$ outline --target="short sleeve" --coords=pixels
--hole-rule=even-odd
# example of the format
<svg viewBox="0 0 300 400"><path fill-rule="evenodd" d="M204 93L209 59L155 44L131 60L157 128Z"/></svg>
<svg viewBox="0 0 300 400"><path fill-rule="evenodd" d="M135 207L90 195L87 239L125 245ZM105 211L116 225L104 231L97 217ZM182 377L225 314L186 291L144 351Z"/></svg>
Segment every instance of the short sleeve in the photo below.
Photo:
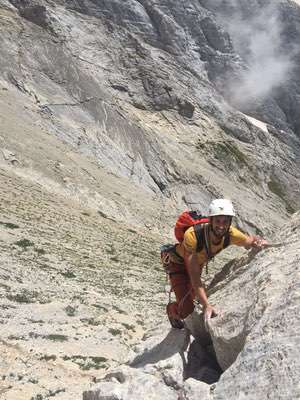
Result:
<svg viewBox="0 0 300 400"><path fill-rule="evenodd" d="M195 235L194 229L195 228L191 227L189 228L188 228L184 235L183 246L184 244L185 251L186 249L189 253L193 253L196 252L197 244L196 236Z"/></svg>
<svg viewBox="0 0 300 400"><path fill-rule="evenodd" d="M239 246L244 246L246 243L248 236L243 233L236 228L231 226L230 229L230 244L236 245Z"/></svg>

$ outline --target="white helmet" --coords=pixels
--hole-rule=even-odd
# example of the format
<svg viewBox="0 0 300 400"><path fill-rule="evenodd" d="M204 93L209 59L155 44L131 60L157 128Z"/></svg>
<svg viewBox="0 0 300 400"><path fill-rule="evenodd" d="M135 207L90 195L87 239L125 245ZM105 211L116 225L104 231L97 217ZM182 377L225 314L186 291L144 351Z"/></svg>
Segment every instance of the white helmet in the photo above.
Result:
<svg viewBox="0 0 300 400"><path fill-rule="evenodd" d="M235 216L235 212L231 201L227 199L215 199L211 203L210 202L208 215L209 217L221 215L230 216L232 217Z"/></svg>

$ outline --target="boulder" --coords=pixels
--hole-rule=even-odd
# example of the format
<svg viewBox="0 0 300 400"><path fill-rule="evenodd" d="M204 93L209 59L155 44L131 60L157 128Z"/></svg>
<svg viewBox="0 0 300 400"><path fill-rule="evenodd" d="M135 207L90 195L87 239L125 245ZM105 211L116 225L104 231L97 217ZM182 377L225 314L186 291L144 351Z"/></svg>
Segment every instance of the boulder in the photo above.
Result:
<svg viewBox="0 0 300 400"><path fill-rule="evenodd" d="M157 400L163 398L166 400L177 400L177 396L175 391L164 384L164 382L159 378L153 375L145 373L136 369L125 366L123 366L113 372L107 375L104 381L95 386L94 388L83 393L83 400L138 400L142 399Z"/></svg>
<svg viewBox="0 0 300 400"><path fill-rule="evenodd" d="M243 398L252 399L262 398L291 399L299 398L300 392L297 383L300 375L299 352L300 339L298 334L300 326L299 277L300 231L300 213L294 215L290 223L283 227L277 237L277 242L283 245L266 249L254 256L251 262L238 268L226 278L226 283L221 290L215 292L211 297L212 302L219 305L220 313L218 317L211 320L209 330L212 338L218 361L224 372L214 391L214 399L237 398L238 394L243 394Z"/></svg>

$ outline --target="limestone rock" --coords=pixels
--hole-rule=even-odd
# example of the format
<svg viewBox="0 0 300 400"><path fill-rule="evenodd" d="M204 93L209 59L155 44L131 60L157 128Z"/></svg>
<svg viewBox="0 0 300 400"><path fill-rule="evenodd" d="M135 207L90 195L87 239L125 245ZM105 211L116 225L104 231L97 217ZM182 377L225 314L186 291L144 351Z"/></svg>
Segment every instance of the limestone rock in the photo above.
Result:
<svg viewBox="0 0 300 400"><path fill-rule="evenodd" d="M209 400L213 398L210 394L210 389L209 385L191 378L190 378L185 381L184 386L184 395L186 399L191 400L199 400L197 399L205 400Z"/></svg>
<svg viewBox="0 0 300 400"><path fill-rule="evenodd" d="M185 352L189 343L189 334L184 330L180 331L172 330L172 329L165 335L161 335L152 336L139 346L134 349L138 351L138 355L128 364L135 368L141 369L147 373L155 375L160 375L162 380L166 385L174 388L175 389L182 387L185 374Z"/></svg>
<svg viewBox="0 0 300 400"><path fill-rule="evenodd" d="M177 400L177 396L175 391L165 385L159 377L142 372L138 370L123 366L122 368L110 374L106 377L107 381L99 384L92 389L83 393L83 400L112 400L114 399L123 400L143 399L156 400L163 398L167 400Z"/></svg>

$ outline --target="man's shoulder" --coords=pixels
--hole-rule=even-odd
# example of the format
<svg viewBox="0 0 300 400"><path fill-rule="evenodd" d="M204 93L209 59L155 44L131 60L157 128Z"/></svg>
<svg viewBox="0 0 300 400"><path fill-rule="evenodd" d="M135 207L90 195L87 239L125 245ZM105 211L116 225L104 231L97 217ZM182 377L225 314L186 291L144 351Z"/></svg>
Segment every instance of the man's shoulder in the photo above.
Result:
<svg viewBox="0 0 300 400"><path fill-rule="evenodd" d="M190 252L191 252L195 251L197 243L196 237L195 235L194 226L191 226L185 231L184 236L184 241L183 239L184 247Z"/></svg>
<svg viewBox="0 0 300 400"><path fill-rule="evenodd" d="M189 227L185 232L184 235L184 241L188 240L189 239L194 239L195 237L195 233L194 226Z"/></svg>
<svg viewBox="0 0 300 400"><path fill-rule="evenodd" d="M238 228L232 225L231 225L229 229L229 231L230 235L234 235L232 236L236 235L243 234Z"/></svg>
<svg viewBox="0 0 300 400"><path fill-rule="evenodd" d="M237 228L231 225L229 229L230 238L232 243L234 244L241 245L247 240L247 235Z"/></svg>

